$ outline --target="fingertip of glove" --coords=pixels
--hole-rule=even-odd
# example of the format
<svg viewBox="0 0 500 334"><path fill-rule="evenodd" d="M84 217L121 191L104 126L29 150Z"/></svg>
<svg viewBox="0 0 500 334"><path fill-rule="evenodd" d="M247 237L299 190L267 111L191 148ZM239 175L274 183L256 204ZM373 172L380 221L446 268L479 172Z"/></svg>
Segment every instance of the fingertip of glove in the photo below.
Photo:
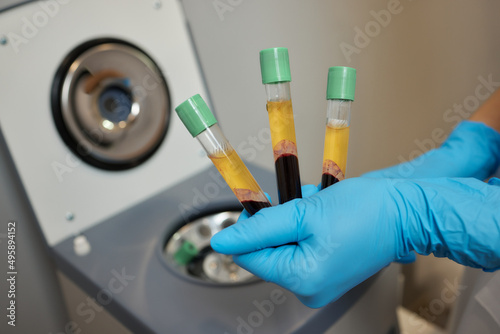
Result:
<svg viewBox="0 0 500 334"><path fill-rule="evenodd" d="M240 258L240 255L233 255L232 257L234 264L235 262L238 266L242 267L244 266L244 262L243 264Z"/></svg>
<svg viewBox="0 0 500 334"><path fill-rule="evenodd" d="M340 297L336 297L331 300L327 298L326 299L324 295L308 296L303 296L297 295L297 298L306 306L312 309L317 309L321 308L334 301L338 299Z"/></svg>
<svg viewBox="0 0 500 334"><path fill-rule="evenodd" d="M309 184L301 187L302 193L302 197L305 198L313 195L318 192L321 188L319 187L322 185L317 186L315 185Z"/></svg>
<svg viewBox="0 0 500 334"><path fill-rule="evenodd" d="M224 245L225 241L224 243L225 236L224 238L224 231L220 231L222 232L219 232L212 237L210 241L210 244L213 250L219 253L224 253L225 248Z"/></svg>

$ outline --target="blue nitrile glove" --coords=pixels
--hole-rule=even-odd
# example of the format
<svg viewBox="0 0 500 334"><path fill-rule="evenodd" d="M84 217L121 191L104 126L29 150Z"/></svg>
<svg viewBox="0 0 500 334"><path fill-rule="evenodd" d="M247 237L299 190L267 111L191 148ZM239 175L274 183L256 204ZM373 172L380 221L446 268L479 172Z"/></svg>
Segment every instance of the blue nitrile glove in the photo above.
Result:
<svg viewBox="0 0 500 334"><path fill-rule="evenodd" d="M365 177L402 178L459 177L473 177L480 180L484 180L493 174L500 165L500 133L481 122L466 121L462 121L453 131L444 143L438 148L431 150L412 160L398 165L364 174Z"/></svg>
<svg viewBox="0 0 500 334"><path fill-rule="evenodd" d="M438 148L431 150L412 160L398 165L364 174L363 177L401 178L422 178L445 177L472 177L483 180L492 175L500 165L500 133L483 123L470 121L462 121L452 132L444 143ZM396 261L400 263L409 263L415 261L416 258L414 253L410 253L408 256Z"/></svg>
<svg viewBox="0 0 500 334"><path fill-rule="evenodd" d="M484 183L475 179L456 179L440 178L420 180L363 178L351 178L338 183L307 198L297 199L275 207L263 209L250 218L243 217L236 224L221 231L212 238L211 245L215 251L225 254L233 254L236 263L265 280L275 283L295 293L302 302L311 307L320 307L334 300L393 261L405 256L413 250L421 254L433 254L439 257L447 257L461 264L491 270L500 268L500 187ZM314 186L304 187L304 194L309 192Z"/></svg>

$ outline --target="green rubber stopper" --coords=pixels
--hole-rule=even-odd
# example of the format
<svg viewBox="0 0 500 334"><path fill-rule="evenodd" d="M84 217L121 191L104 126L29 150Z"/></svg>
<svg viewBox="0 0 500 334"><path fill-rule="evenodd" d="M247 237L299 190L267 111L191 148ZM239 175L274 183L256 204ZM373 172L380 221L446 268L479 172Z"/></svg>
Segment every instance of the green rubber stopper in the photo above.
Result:
<svg viewBox="0 0 500 334"><path fill-rule="evenodd" d="M217 121L213 114L203 99L198 93L185 101L178 106L175 109L179 117L193 137L195 137L208 128L213 125L217 123Z"/></svg>
<svg viewBox="0 0 500 334"><path fill-rule="evenodd" d="M349 100L354 101L355 94L356 76L356 69L348 67L338 66L334 67L330 67L328 72L327 95L327 100L336 99Z"/></svg>
<svg viewBox="0 0 500 334"><path fill-rule="evenodd" d="M291 82L291 77L289 61L288 48L279 47L275 48L265 49L260 52L260 60L262 79L263 84L286 82Z"/></svg>
<svg viewBox="0 0 500 334"><path fill-rule="evenodd" d="M198 251L196 247L192 243L188 241L184 241L181 246L174 255L174 260L180 265L187 265L198 253Z"/></svg>

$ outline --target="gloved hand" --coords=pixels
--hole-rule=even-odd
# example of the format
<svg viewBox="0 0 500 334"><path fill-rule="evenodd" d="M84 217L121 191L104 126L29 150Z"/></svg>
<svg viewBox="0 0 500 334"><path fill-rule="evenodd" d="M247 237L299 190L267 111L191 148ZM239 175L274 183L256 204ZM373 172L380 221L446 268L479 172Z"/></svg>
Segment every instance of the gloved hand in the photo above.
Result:
<svg viewBox="0 0 500 334"><path fill-rule="evenodd" d="M442 145L439 148L433 149L410 161L398 165L364 174L363 177L400 178L422 178L445 177L472 177L483 180L492 175L500 165L500 133L483 123L470 121L465 120L461 122L452 132ZM409 255L398 260L399 263L410 263L416 260L415 254L412 251Z"/></svg>
<svg viewBox="0 0 500 334"><path fill-rule="evenodd" d="M439 257L447 257L461 264L491 270L500 268L500 209L500 187L484 183L474 179L449 179L441 178L420 180L353 178L338 183L309 197L295 200L275 207L263 209L250 218L242 217L236 224L221 231L212 238L211 245L215 251L225 254L234 254L234 262L265 280L275 283L293 292L306 305L317 308L337 299L349 290L395 260L402 258L413 250L421 254L433 253ZM303 188L303 194L310 194L316 191L314 186L307 186Z"/></svg>
<svg viewBox="0 0 500 334"><path fill-rule="evenodd" d="M462 121L453 131L444 143L438 148L431 150L412 160L398 165L364 174L365 177L400 178L421 178L444 177L473 177L480 180L484 180L493 174L500 165L500 133L481 122L466 121Z"/></svg>

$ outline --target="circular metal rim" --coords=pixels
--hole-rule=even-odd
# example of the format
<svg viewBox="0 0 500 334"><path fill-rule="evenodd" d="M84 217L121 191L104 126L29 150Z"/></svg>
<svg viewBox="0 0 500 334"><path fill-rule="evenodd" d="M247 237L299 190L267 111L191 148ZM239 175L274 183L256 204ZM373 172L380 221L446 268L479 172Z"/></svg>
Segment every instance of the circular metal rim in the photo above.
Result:
<svg viewBox="0 0 500 334"><path fill-rule="evenodd" d="M64 59L54 75L53 83L51 89L51 105L52 117L56 127L63 141L75 155L83 161L94 167L106 170L113 171L127 170L136 167L149 159L158 149L164 141L170 126L172 113L171 97L169 87L161 69L151 56L143 50L133 44L120 39L110 38L101 38L88 41L74 48ZM62 107L63 103L62 96L66 75L69 69L77 58L82 54L89 49L100 45L109 43L120 44L133 48L145 55L148 59L158 70L158 74L164 86L167 100L167 111L166 124L158 142L152 147L148 153L136 159L132 159L131 161L122 163L109 163L95 158L88 154L82 154L80 145L74 136L68 130L64 121Z"/></svg>
<svg viewBox="0 0 500 334"><path fill-rule="evenodd" d="M246 278L240 281L233 281L229 279L221 281L218 281L208 273L205 273L206 279L190 276L186 270L186 266L177 264L173 258L178 246L185 240L192 242L197 248L201 252L206 246L210 247L210 240L213 235L224 228L223 223L230 219L233 225L236 222L241 212L233 210L226 210L202 216L183 225L172 234L166 241L164 249L164 256L167 263L181 274L219 285L223 284L236 285L249 282L255 280L255 276L237 265L238 269ZM212 235L208 236L202 235L199 230L200 227L208 227ZM205 268L207 257L205 257L202 266ZM184 239L183 235L189 235L191 239ZM218 253L210 252L209 255L219 255Z"/></svg>
<svg viewBox="0 0 500 334"><path fill-rule="evenodd" d="M169 229L167 229L158 242L156 249L156 254L163 266L169 272L180 279L194 284L212 287L231 288L237 288L239 287L264 283L261 279L256 276L252 279L247 281L234 283L217 283L196 278L182 273L170 264L165 255L165 247L172 236L182 227L189 223L204 217L228 211L241 212L242 208L240 203L234 205L220 204L222 205L215 204L211 209L205 210L194 215L187 221L184 219L179 218L176 223L171 225Z"/></svg>

